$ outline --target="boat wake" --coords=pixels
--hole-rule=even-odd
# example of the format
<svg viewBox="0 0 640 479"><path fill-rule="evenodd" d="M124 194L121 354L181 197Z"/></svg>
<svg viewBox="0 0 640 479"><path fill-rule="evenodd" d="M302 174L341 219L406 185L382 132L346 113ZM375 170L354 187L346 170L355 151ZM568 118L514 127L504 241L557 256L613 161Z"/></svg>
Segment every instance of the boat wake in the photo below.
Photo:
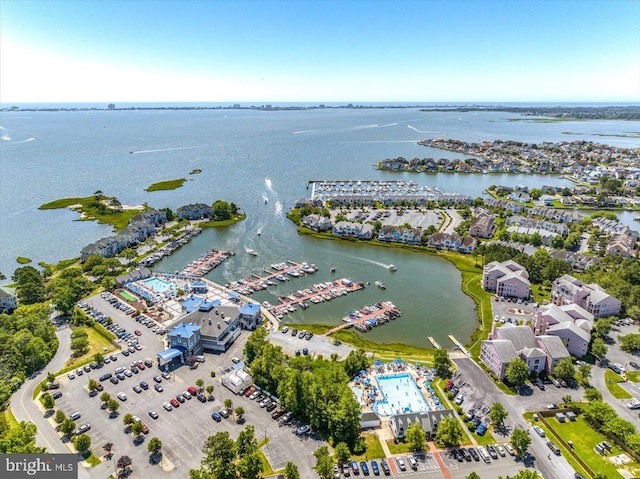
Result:
<svg viewBox="0 0 640 479"><path fill-rule="evenodd" d="M354 257L354 258L359 260L365 262L379 266L384 267L382 268L388 269L390 265L380 262L365 258L358 257Z"/></svg>
<svg viewBox="0 0 640 479"><path fill-rule="evenodd" d="M269 203L268 202L268 196L264 194L262 194L262 199L265 204Z"/></svg>
<svg viewBox="0 0 640 479"><path fill-rule="evenodd" d="M268 177L266 177L265 180L265 184L269 190L273 192L272 180Z"/></svg>
<svg viewBox="0 0 640 479"><path fill-rule="evenodd" d="M143 154L161 152L172 151L183 150L201 148L201 146L192 146L188 147L182 147L166 148L162 149L142 150L132 151L129 153L134 154Z"/></svg>
<svg viewBox="0 0 640 479"><path fill-rule="evenodd" d="M294 131L293 133L294 135L301 134L312 133L322 131L322 129L312 129L310 130L306 130Z"/></svg>
<svg viewBox="0 0 640 479"><path fill-rule="evenodd" d="M283 215L283 205L279 202L281 201L276 201L275 206L275 215L278 216L282 217Z"/></svg>

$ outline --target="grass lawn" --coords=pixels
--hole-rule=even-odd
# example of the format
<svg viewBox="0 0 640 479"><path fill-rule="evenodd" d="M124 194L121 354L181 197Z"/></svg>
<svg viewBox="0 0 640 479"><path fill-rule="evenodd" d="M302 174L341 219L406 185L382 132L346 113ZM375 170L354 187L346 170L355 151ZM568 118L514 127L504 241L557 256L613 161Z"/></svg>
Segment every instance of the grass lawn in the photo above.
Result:
<svg viewBox="0 0 640 479"><path fill-rule="evenodd" d="M97 457L90 451L83 455L84 459L92 466L90 467L95 467L101 463L101 460Z"/></svg>
<svg viewBox="0 0 640 479"><path fill-rule="evenodd" d="M180 178L178 179L163 181L151 184L145 191L150 192L161 190L173 190L179 188L183 185L187 178Z"/></svg>
<svg viewBox="0 0 640 479"><path fill-rule="evenodd" d="M404 454L411 453L412 451L408 443L398 442L397 444L392 440L387 440L387 444L390 451L392 455L399 454Z"/></svg>
<svg viewBox="0 0 640 479"><path fill-rule="evenodd" d="M375 433L369 433L362 436L364 438L366 447L365 453L358 456L353 456L353 460L354 459L358 461L384 458L385 454L382 448L382 446L378 437Z"/></svg>
<svg viewBox="0 0 640 479"><path fill-rule="evenodd" d="M262 447L270 442L270 438L266 438L261 441L257 444L259 457L263 466L263 470L262 473L266 476L273 475L274 472L269 462L264 454L260 449Z"/></svg>
<svg viewBox="0 0 640 479"><path fill-rule="evenodd" d="M236 223L245 219L247 215L244 213L235 214L231 219L227 220L219 221L212 220L200 222L197 223L197 226L204 228L209 227L222 227L232 225Z"/></svg>
<svg viewBox="0 0 640 479"><path fill-rule="evenodd" d="M534 299L537 303L542 304L544 299L545 300L549 301L550 297L551 289L542 285L538 284L532 284L531 287L533 294Z"/></svg>
<svg viewBox="0 0 640 479"><path fill-rule="evenodd" d="M379 343L373 342L365 338L359 333L345 329L343 329L331 335L332 340L339 340L352 346L358 348L374 353L374 359L390 360L399 357L408 362L419 362L422 364L430 363L433 358L433 350L407 345L400 343ZM309 331L319 335L334 327L330 325L308 324L296 324L295 327Z"/></svg>
<svg viewBox="0 0 640 479"><path fill-rule="evenodd" d="M117 349L109 339L92 327L82 326L82 327L88 334L89 347L88 352L81 356L76 358L71 358L68 360L62 373L81 365L91 361L91 358L97 353L101 353L103 354L112 352Z"/></svg>
<svg viewBox="0 0 640 479"><path fill-rule="evenodd" d="M605 377L606 385L608 389L615 398L620 399L627 399L632 398L632 395L619 385L618 383L624 381L623 377L617 374L611 370L607 369L605 372Z"/></svg>
<svg viewBox="0 0 640 479"><path fill-rule="evenodd" d="M73 209L82 213L82 220L88 220L92 221L96 220L101 224L110 224L114 226L114 231L118 231L126 227L132 217L140 213L142 211L137 209L118 210L105 206L117 198L113 197L100 196L98 202L96 196L85 197L65 198L57 200L42 205L38 208L42 210L51 209L59 209L74 206Z"/></svg>
<svg viewBox="0 0 640 479"><path fill-rule="evenodd" d="M20 264L27 264L32 262L32 260L31 259L26 257L19 256L16 258L16 262Z"/></svg>
<svg viewBox="0 0 640 479"><path fill-rule="evenodd" d="M1 413L4 417L5 420L10 429L18 426L18 422L13 414L10 409L11 408L7 408L6 410Z"/></svg>
<svg viewBox="0 0 640 479"><path fill-rule="evenodd" d="M628 381L635 382L640 382L640 371L630 371L625 373L625 375Z"/></svg>
<svg viewBox="0 0 640 479"><path fill-rule="evenodd" d="M566 441L572 441L574 451L594 472L603 474L608 478L623 478L614 465L594 451L595 445L607 438L596 431L584 420L582 416L579 416L575 422L560 423L553 417L547 419L555 432ZM570 457L569 453L558 441L554 441L563 451L563 455L566 459ZM614 444L611 456L624 452ZM553 440L553 434L549 432L549 428L540 424L545 430L550 440Z"/></svg>

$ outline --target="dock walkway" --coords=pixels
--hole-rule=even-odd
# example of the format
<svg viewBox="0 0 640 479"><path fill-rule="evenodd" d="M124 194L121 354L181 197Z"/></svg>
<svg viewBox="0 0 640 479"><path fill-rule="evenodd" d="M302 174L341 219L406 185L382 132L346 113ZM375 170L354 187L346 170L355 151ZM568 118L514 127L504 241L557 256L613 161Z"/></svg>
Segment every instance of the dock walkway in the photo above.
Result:
<svg viewBox="0 0 640 479"><path fill-rule="evenodd" d="M225 286L238 293L246 295L250 295L255 292L260 291L277 284L274 279L281 282L285 282L295 277L299 277L305 274L311 274L318 270L316 266L304 263L300 263L290 260L286 262L278 263L270 265L271 269L264 269L265 276L261 276L257 274L253 274L249 277L229 283Z"/></svg>
<svg viewBox="0 0 640 479"><path fill-rule="evenodd" d="M360 282L354 282L345 278L332 281L316 284L312 287L296 291L288 295L278 297L279 305L273 305L267 302L262 305L270 312L280 320L284 314L296 311L298 307L305 309L312 304L318 304L347 294L364 288L364 284Z"/></svg>
<svg viewBox="0 0 640 479"><path fill-rule="evenodd" d="M397 309L393 303L387 301L371 306L365 307L343 318L344 323L325 332L322 336L329 336L337 331L355 326L358 329L364 332L370 328L365 325L374 323L377 325L400 316L401 312Z"/></svg>
<svg viewBox="0 0 640 479"><path fill-rule="evenodd" d="M231 256L235 255L235 253L231 251L220 251L215 249L195 260L183 269L180 273L188 276L197 277L201 277L214 269Z"/></svg>

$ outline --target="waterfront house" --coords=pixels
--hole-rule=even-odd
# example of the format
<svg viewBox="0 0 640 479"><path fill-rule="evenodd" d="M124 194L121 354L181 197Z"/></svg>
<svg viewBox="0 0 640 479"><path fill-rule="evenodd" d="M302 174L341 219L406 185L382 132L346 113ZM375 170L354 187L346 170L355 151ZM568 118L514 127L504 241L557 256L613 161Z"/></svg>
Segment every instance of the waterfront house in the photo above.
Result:
<svg viewBox="0 0 640 479"><path fill-rule="evenodd" d="M512 260L508 260L502 263L496 262L492 262L485 266L483 270L482 286L485 291L494 292L499 296L520 298L525 299L530 297L531 291L528 273L525 268Z"/></svg>
<svg viewBox="0 0 640 479"><path fill-rule="evenodd" d="M18 300L15 288L11 288L4 286L0 286L0 314L5 313L9 313L17 309L18 305Z"/></svg>
<svg viewBox="0 0 640 479"><path fill-rule="evenodd" d="M327 217L321 215L315 214L311 214L303 217L302 222L303 226L307 227L317 232L330 230L333 226L331 219Z"/></svg>
<svg viewBox="0 0 640 479"><path fill-rule="evenodd" d="M603 288L596 284L586 284L570 275L564 275L553 282L551 294L551 301L558 305L565 305L575 303L593 315L596 319L600 317L617 315L620 310L621 304L620 300L606 293Z"/></svg>
<svg viewBox="0 0 640 479"><path fill-rule="evenodd" d="M213 210L211 206L206 204L196 203L198 204L190 204L179 207L176 211L176 217L180 220L184 219L193 220L197 220L207 218L211 218L213 215Z"/></svg>

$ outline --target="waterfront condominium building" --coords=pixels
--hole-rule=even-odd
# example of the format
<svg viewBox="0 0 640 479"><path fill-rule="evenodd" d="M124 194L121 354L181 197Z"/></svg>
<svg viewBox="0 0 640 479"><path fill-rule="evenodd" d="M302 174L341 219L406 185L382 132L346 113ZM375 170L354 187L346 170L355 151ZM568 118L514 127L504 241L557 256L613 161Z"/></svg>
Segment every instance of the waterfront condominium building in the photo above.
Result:
<svg viewBox="0 0 640 479"><path fill-rule="evenodd" d="M485 266L483 270L482 286L485 291L494 292L499 296L525 299L530 297L531 291L528 273L525 268L512 260L509 260L501 263L497 262L492 262Z"/></svg>
<svg viewBox="0 0 640 479"><path fill-rule="evenodd" d="M564 275L554 281L551 294L551 301L557 305L561 305L576 304L593 315L596 318L617 315L620 311L621 301L605 292L603 288L596 284L586 284L570 275Z"/></svg>

